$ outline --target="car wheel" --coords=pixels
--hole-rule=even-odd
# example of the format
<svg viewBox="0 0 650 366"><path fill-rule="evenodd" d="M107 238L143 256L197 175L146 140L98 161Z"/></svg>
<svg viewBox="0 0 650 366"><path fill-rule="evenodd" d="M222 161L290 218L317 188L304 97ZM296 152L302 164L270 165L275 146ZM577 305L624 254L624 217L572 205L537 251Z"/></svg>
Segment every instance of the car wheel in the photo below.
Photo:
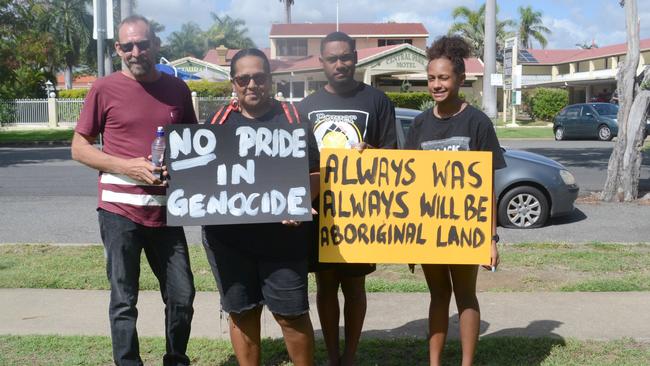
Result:
<svg viewBox="0 0 650 366"><path fill-rule="evenodd" d="M529 186L519 186L508 191L499 202L498 209L498 218L501 226L511 228L534 228L543 226L547 220L549 213L549 205L546 197L539 189Z"/></svg>
<svg viewBox="0 0 650 366"><path fill-rule="evenodd" d="M610 128L606 125L600 125L598 129L598 139L602 141L608 141L612 139L612 134Z"/></svg>
<svg viewBox="0 0 650 366"><path fill-rule="evenodd" d="M554 134L555 138L555 140L559 141L564 139L564 132L563 127L557 127Z"/></svg>

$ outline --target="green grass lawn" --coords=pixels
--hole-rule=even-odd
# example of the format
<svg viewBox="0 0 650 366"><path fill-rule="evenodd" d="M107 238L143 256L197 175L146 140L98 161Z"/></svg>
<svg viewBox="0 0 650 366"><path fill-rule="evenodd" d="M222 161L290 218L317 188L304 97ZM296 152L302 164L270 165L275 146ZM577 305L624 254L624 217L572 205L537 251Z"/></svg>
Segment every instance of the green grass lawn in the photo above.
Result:
<svg viewBox="0 0 650 366"><path fill-rule="evenodd" d="M500 250L502 262L497 273L479 272L479 291L650 291L650 244L631 245L603 244L594 243L586 245L534 244L502 245ZM103 248L95 245L82 247L39 245L1 245L0 250L0 288L104 289L108 289L108 283L105 276ZM421 268L417 266L413 275L406 265L396 265L380 264L377 271L367 278L367 288L369 292L427 292ZM190 245L190 257L197 291L215 291L216 287L202 247L197 245ZM156 290L158 285L143 256L140 289ZM310 290L314 290L313 276L310 276Z"/></svg>
<svg viewBox="0 0 650 366"><path fill-rule="evenodd" d="M497 136L499 139L510 138L553 138L554 136L552 128L548 127L500 127L496 129Z"/></svg>
<svg viewBox="0 0 650 366"><path fill-rule="evenodd" d="M22 142L45 141L71 141L73 133L73 129L36 129L32 130L6 130L0 131L0 143L13 143ZM553 138L553 133L550 127L519 127L513 128L505 127L496 129L498 138ZM531 126L538 126L535 124L528 124Z"/></svg>
<svg viewBox="0 0 650 366"><path fill-rule="evenodd" d="M544 338L483 337L477 346L475 365L491 365L508 366L531 365L559 366L574 365L650 365L650 344L627 339L612 341L581 341L572 339ZM110 341L109 337L67 336L0 336L0 365L112 365ZM427 346L425 339L366 339L362 338L357 355L357 365L383 365L408 366L428 364ZM190 339L187 351L193 365L237 365L229 342L224 340L199 339ZM265 339L262 343L262 365L291 365L282 340ZM141 355L145 364L159 364L165 349L164 340L160 338L148 338L140 337ZM443 358L443 364L459 366L461 357L459 341L448 341ZM327 360L322 340L316 343L316 364L322 364Z"/></svg>
<svg viewBox="0 0 650 366"><path fill-rule="evenodd" d="M73 133L73 129L35 129L33 130L6 130L0 131L0 143L32 142L35 141L71 141Z"/></svg>

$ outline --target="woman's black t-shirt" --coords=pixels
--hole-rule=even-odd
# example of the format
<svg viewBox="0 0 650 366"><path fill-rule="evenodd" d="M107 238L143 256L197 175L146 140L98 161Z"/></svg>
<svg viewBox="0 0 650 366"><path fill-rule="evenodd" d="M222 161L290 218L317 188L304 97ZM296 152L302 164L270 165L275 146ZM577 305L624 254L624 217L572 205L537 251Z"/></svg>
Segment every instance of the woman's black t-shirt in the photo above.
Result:
<svg viewBox="0 0 650 366"><path fill-rule="evenodd" d="M404 148L414 150L474 151L491 151L493 155L493 169L500 169L506 166L502 151L491 120L479 110L469 105L455 116L443 119L434 116L432 107L414 118L413 123L408 132L405 143Z"/></svg>
<svg viewBox="0 0 650 366"><path fill-rule="evenodd" d="M291 227L279 223L263 223L204 226L204 230L214 233L210 237L217 241L210 245L226 245L250 254L268 259L287 260L306 258L307 252L307 242L311 238L310 225L303 224L297 227ZM319 171L319 156L317 147L307 121L289 123L284 110L279 102L274 102L271 110L264 115L255 119L250 119L237 112L231 112L224 124L235 124L239 126L250 126L256 128L262 126L270 128L279 127L290 130L296 128L303 128L307 130L308 144L309 167L310 171ZM206 119L206 123L210 123L213 117ZM305 175L310 174L306 170Z"/></svg>

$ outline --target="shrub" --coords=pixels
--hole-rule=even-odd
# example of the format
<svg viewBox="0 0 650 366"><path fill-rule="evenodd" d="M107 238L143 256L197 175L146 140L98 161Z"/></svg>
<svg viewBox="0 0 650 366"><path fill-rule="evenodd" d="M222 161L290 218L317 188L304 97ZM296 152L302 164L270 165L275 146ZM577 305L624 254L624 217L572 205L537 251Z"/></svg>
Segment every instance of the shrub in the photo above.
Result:
<svg viewBox="0 0 650 366"><path fill-rule="evenodd" d="M423 102L431 100L430 94L426 92L412 92L406 93L390 92L386 93L386 94L396 107L416 109L419 109Z"/></svg>
<svg viewBox="0 0 650 366"><path fill-rule="evenodd" d="M59 98L70 99L84 99L88 93L89 89L85 88L83 89L69 89L59 90L58 92L58 96Z"/></svg>
<svg viewBox="0 0 650 366"><path fill-rule="evenodd" d="M542 88L537 90L534 96L530 100L532 114L534 118L549 121L568 104L568 92L563 89L556 89Z"/></svg>
<svg viewBox="0 0 650 366"><path fill-rule="evenodd" d="M187 84L191 91L196 92L198 97L228 97L231 95L232 89L230 82L226 81L218 82L213 82L201 80L202 81L188 81Z"/></svg>
<svg viewBox="0 0 650 366"><path fill-rule="evenodd" d="M428 100L421 103L418 109L424 111L435 106L435 102L431 99Z"/></svg>

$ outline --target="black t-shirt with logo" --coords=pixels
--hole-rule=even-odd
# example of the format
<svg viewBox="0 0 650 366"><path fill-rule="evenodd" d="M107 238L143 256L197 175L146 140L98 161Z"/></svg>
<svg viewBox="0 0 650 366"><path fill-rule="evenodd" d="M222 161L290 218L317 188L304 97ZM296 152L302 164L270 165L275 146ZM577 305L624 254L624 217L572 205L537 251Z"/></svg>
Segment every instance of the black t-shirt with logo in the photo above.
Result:
<svg viewBox="0 0 650 366"><path fill-rule="evenodd" d="M395 117L394 106L390 100L384 93L373 87L359 82L358 87L346 94L334 94L327 91L323 88L308 96L298 104L299 113L310 121L319 150L325 147L338 148L348 148L355 143L364 142L376 148L396 148Z"/></svg>
<svg viewBox="0 0 650 366"><path fill-rule="evenodd" d="M468 105L465 109L455 116L442 119L434 116L433 109L429 109L415 117L406 137L404 149L421 150L470 151L491 151L493 155L493 169L500 169L506 166L502 151L491 120L480 110Z"/></svg>

